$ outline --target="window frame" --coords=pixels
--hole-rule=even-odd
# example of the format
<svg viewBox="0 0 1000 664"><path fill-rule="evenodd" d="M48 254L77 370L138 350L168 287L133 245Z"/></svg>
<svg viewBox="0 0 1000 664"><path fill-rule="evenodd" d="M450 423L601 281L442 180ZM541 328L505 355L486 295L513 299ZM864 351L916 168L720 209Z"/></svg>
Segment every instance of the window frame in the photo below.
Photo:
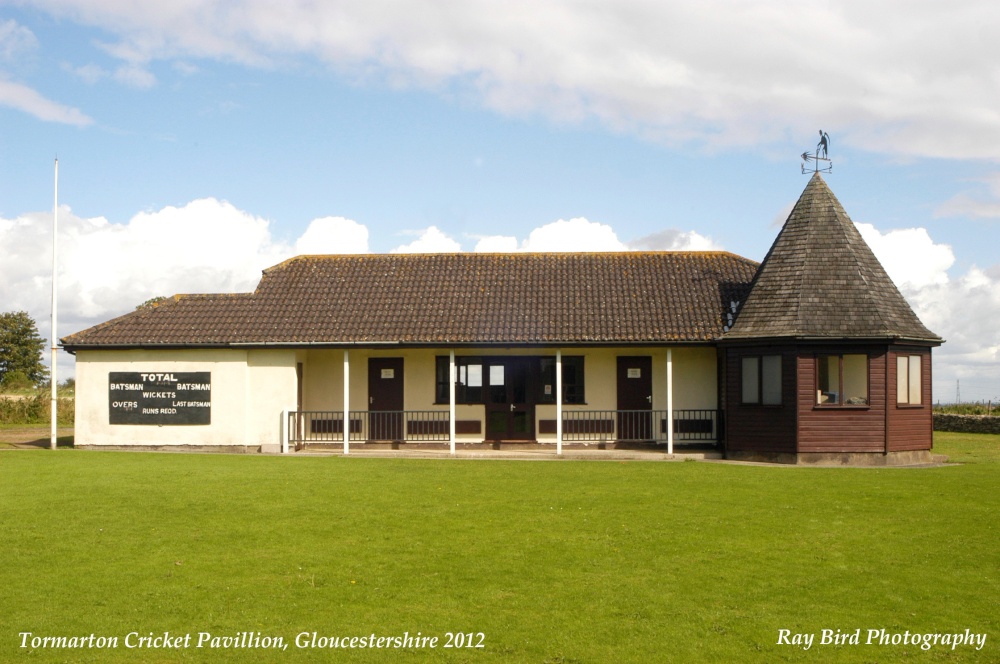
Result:
<svg viewBox="0 0 1000 664"><path fill-rule="evenodd" d="M489 356L463 356L455 356L456 378L455 401L456 405L475 405L487 403L489 398L489 378L485 370ZM563 405L586 405L585 355L564 355L562 359L563 365ZM555 356L528 355L523 357L529 359L529 380L538 380L534 400L534 404L555 404ZM435 355L435 405L450 404L449 383L449 373L450 359L449 355ZM480 386L468 386L462 382L462 367L479 365L482 369ZM544 395L544 387L551 376L552 395ZM572 380L574 373L576 379Z"/></svg>
<svg viewBox="0 0 1000 664"><path fill-rule="evenodd" d="M562 405L586 405L585 356L581 355L562 355L562 362L563 377L562 384ZM555 374L556 356L538 356L539 361L538 365L539 373L538 393L535 400L537 404L556 404L555 393ZM552 386L551 394L546 395L543 387L547 384ZM576 380L567 380L567 373L575 374ZM547 382L550 378L549 373L551 373L551 383Z"/></svg>
<svg viewBox="0 0 1000 664"><path fill-rule="evenodd" d="M923 355L915 353L897 353L896 358L896 404L897 408L924 408L923 397ZM905 362L906 374L906 392L900 390L900 360ZM913 376L914 360L916 360L916 384L917 402L912 402L911 397L914 391ZM905 400L901 400L900 396L905 396Z"/></svg>
<svg viewBox="0 0 1000 664"><path fill-rule="evenodd" d="M482 370L484 364L484 358L480 356L455 356L456 375L455 390L455 401L456 405L480 404L485 403L483 394L483 390L487 387L485 375ZM435 359L435 404L450 404L449 376L450 362L450 357L437 355ZM468 370L468 366L480 366L480 386L469 386L461 382L462 368ZM470 399L470 394L475 397L476 393L472 390L478 390L478 398Z"/></svg>
<svg viewBox="0 0 1000 664"><path fill-rule="evenodd" d="M865 410L871 408L871 356L867 353L839 352L831 352L827 353L816 353L814 367L814 377L815 381L814 390L815 397L814 402L814 408L831 409ZM856 404L844 403L844 371L845 359L849 356L859 356L865 358L865 404ZM838 401L832 403L820 402L818 397L822 394L820 383L821 368L823 361L828 358L837 358L839 392L837 394Z"/></svg>
<svg viewBox="0 0 1000 664"><path fill-rule="evenodd" d="M744 355L740 357L740 405L774 408L783 406L784 400L784 359L782 353L769 353L767 354L756 354ZM766 360L777 358L778 369L777 374L777 389L778 402L765 402L765 396L767 392L765 388L765 376L770 374L765 370L767 364ZM746 381L747 360L753 360L755 364L756 382L755 380L756 396L754 400L747 400Z"/></svg>

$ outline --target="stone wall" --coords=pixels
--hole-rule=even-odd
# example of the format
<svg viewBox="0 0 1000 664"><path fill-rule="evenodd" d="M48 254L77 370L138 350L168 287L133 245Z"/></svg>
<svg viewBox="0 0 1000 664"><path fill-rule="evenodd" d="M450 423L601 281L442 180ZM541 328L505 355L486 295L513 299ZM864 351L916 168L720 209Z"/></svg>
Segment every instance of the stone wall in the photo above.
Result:
<svg viewBox="0 0 1000 664"><path fill-rule="evenodd" d="M1000 434L1000 417L995 416L946 414L934 413L933 418L933 428L937 431L942 431L968 433L979 433Z"/></svg>

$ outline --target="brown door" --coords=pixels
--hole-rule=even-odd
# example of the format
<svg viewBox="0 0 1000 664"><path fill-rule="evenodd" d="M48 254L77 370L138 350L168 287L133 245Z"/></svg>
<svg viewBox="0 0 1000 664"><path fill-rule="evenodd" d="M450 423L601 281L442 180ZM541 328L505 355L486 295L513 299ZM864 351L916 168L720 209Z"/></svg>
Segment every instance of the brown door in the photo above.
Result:
<svg viewBox="0 0 1000 664"><path fill-rule="evenodd" d="M484 361L484 394L486 405L486 440L499 441L533 440L535 435L534 428L534 403L529 390L530 358L518 357L488 358Z"/></svg>
<svg viewBox="0 0 1000 664"><path fill-rule="evenodd" d="M652 419L652 358L648 356L618 356L617 361L617 380L618 436L619 440L640 441L653 440Z"/></svg>
<svg viewBox="0 0 1000 664"><path fill-rule="evenodd" d="M389 441L400 441L404 439L403 358L370 358L368 363L369 419L369 436L370 440Z"/></svg>

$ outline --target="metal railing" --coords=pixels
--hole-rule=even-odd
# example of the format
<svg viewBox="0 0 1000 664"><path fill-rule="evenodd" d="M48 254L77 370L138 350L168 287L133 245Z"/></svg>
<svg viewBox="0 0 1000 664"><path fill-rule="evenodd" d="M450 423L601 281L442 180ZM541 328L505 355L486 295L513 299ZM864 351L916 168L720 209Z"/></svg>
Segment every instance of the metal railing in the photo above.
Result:
<svg viewBox="0 0 1000 664"><path fill-rule="evenodd" d="M667 440L667 410L574 410L563 412L563 441L568 442L653 442L666 444ZM719 415L716 409L673 410L673 438L675 443L698 442L714 443L719 441Z"/></svg>
<svg viewBox="0 0 1000 664"><path fill-rule="evenodd" d="M690 409L686 410L674 410L673 417L674 442L707 442L716 443L720 441L720 411L712 409ZM662 425L665 432L666 428L665 420Z"/></svg>
<svg viewBox="0 0 1000 664"><path fill-rule="evenodd" d="M646 442L667 443L667 410L572 410L563 412L563 442ZM349 418L350 441L435 442L448 442L450 438L449 415L448 411L350 411ZM290 411L288 423L289 443L343 442L343 411ZM675 443L716 443L720 441L719 411L713 409L673 410L673 438Z"/></svg>
<svg viewBox="0 0 1000 664"><path fill-rule="evenodd" d="M356 442L374 441L411 442L448 442L450 438L448 411L349 411L349 440ZM344 441L343 411L290 411L288 425L289 443L323 443Z"/></svg>

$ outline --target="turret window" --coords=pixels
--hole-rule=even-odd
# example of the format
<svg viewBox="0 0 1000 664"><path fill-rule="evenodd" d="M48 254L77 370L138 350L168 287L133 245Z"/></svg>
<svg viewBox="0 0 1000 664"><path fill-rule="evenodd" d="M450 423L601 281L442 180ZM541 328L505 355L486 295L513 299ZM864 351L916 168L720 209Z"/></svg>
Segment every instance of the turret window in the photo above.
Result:
<svg viewBox="0 0 1000 664"><path fill-rule="evenodd" d="M904 405L921 405L921 355L898 355L897 360L897 404Z"/></svg>
<svg viewBox="0 0 1000 664"><path fill-rule="evenodd" d="M763 356L747 356L742 358L741 366L742 376L741 402L745 404L782 405L782 380L781 355L765 355Z"/></svg>
<svg viewBox="0 0 1000 664"><path fill-rule="evenodd" d="M821 355L817 357L817 405L826 406L865 406L869 405L868 356L863 354L844 354L842 355Z"/></svg>

